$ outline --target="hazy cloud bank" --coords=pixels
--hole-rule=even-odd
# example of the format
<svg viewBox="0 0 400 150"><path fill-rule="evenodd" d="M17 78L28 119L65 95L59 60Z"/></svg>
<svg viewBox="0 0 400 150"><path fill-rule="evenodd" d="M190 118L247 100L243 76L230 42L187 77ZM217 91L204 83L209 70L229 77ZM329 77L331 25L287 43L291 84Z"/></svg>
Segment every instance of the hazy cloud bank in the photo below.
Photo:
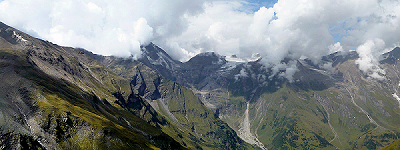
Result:
<svg viewBox="0 0 400 150"><path fill-rule="evenodd" d="M163 48L176 59L184 61L201 52L213 51L223 55L230 55L234 54L242 58L249 58L256 53L260 54L266 67L271 67L287 71L280 75L289 79L295 70L292 63L286 64L280 62L286 57L296 59L303 57L307 57L317 63L321 56L337 51L357 50L361 57L357 62L361 70L372 77L379 78L385 73L376 68L376 56L398 45L400 40L400 2L393 0L338 0L332 1L310 0L279 0L273 5L253 9L259 5L246 1L169 0L108 1L104 0L67 0L61 1L39 0L2 0L0 4L1 21L36 36L58 44L85 48L96 53L107 55L127 56L140 54L139 46L152 41Z"/></svg>

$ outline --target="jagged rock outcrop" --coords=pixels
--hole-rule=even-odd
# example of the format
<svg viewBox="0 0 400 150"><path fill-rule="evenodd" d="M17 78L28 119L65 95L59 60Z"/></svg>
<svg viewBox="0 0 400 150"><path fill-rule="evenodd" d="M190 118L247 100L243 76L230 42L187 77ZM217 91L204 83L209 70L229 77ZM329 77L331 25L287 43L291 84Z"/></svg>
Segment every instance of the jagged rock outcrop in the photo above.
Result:
<svg viewBox="0 0 400 150"><path fill-rule="evenodd" d="M131 80L132 93L133 93L139 96L129 97L129 101L134 102L136 98L143 97L157 112L165 117L173 128L163 127L164 131L169 130L173 130L178 133L175 139L180 142L189 147L196 149L257 149L239 138L235 132L225 123L216 116L212 111L208 110L200 100L191 90L185 87L165 78L142 63L131 59L127 59L112 57L99 57L93 56L110 68L119 75L123 77ZM125 107L129 108L133 108L139 105L130 105L125 101ZM180 132L174 128L179 128ZM157 59L154 55L153 59ZM162 63L166 66L167 63Z"/></svg>

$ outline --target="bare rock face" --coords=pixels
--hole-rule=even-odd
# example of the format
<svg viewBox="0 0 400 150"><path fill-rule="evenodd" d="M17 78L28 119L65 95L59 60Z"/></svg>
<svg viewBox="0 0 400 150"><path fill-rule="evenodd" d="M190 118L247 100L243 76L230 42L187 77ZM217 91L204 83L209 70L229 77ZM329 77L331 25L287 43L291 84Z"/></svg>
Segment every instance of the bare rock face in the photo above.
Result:
<svg viewBox="0 0 400 150"><path fill-rule="evenodd" d="M99 61L106 65L120 76L131 80L130 83L133 95L129 96L128 99L119 99L120 104L136 114L142 116L142 119L152 122L158 118L148 118L149 114L157 113L163 116L166 120L157 122L167 122L161 126L165 130L174 130L178 135L179 141L190 148L199 149L256 149L257 147L251 145L240 139L235 132L225 123L221 120L201 102L199 98L195 96L191 90L175 82L165 78L152 69L142 63L135 60L112 57L96 57ZM153 55L151 58L155 60L166 60L170 58L161 58L164 53L159 52L159 55ZM142 97L147 104L141 102ZM143 109L145 106L152 109ZM164 62L163 65L167 64L172 64Z"/></svg>

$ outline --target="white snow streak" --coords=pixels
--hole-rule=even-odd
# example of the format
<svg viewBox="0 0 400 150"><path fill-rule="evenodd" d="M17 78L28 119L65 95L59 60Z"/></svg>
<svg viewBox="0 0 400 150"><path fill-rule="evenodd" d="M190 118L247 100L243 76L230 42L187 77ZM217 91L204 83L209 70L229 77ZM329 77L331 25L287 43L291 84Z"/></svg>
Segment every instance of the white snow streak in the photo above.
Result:
<svg viewBox="0 0 400 150"><path fill-rule="evenodd" d="M393 93L392 96L397 100L399 104L399 109L400 107L400 99L396 93Z"/></svg>
<svg viewBox="0 0 400 150"><path fill-rule="evenodd" d="M23 42L27 42L26 38L25 40L21 35L18 35L14 30L13 32L14 36L18 38L18 40Z"/></svg>

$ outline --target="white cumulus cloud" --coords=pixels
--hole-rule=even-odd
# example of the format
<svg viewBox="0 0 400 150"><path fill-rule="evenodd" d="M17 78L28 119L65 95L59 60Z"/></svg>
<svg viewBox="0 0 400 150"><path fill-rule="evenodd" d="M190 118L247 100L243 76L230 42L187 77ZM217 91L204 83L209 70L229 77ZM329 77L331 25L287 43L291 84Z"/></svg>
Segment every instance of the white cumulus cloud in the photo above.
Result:
<svg viewBox="0 0 400 150"><path fill-rule="evenodd" d="M0 21L37 37L62 45L68 46L81 47L100 54L107 55L114 55L126 57L140 54L140 45L149 43L154 40L166 38L179 35L187 29L188 22L185 16L195 15L203 11L203 0L181 1L176 1L154 0L148 1L142 0L130 1L126 0L118 1L96 0L65 0L61 1L43 0L4 0L0 2Z"/></svg>
<svg viewBox="0 0 400 150"><path fill-rule="evenodd" d="M245 60L254 54L259 53L266 67L282 66L280 61L286 58L298 59L302 57L306 57L318 63L320 57L336 51L346 51L362 47L366 43L380 39L385 43L378 53L391 48L400 44L400 2L395 0L289 0L279 0L273 5L252 4L251 2L243 0L226 1L216 0L140 0L131 1L125 0L117 1L95 0L65 0L61 1L41 0L2 0L0 4L0 21L24 31L32 35L61 45L81 47L100 54L107 55L127 56L140 54L139 45L153 42L165 50L174 58L182 61L186 61L198 53L210 51L229 56L234 54ZM284 65L291 70L284 75L290 75L296 69L289 65ZM371 62L363 59L359 63L367 62Z"/></svg>
<svg viewBox="0 0 400 150"><path fill-rule="evenodd" d="M364 43L364 44L359 46L356 50L359 55L359 60L358 58L355 62L358 66L360 70L364 72L364 74L376 79L381 80L385 79L384 74L385 76L385 71L379 67L379 61L376 56L379 56L380 52L384 48L385 44L384 40L379 39L375 39L373 40L369 40Z"/></svg>

